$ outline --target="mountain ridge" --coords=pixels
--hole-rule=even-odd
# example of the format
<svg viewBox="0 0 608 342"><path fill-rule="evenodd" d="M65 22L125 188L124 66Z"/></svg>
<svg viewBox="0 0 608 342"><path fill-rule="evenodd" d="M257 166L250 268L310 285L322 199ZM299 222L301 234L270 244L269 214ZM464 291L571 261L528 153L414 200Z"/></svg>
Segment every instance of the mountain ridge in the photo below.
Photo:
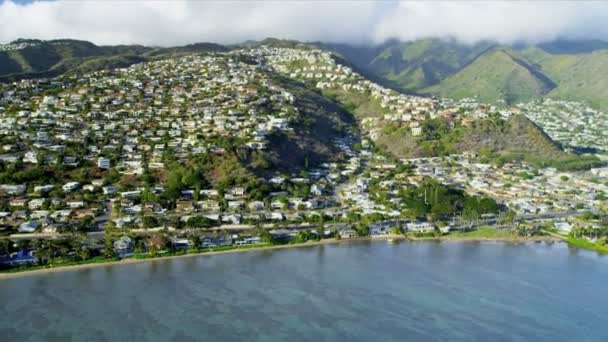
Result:
<svg viewBox="0 0 608 342"><path fill-rule="evenodd" d="M491 42L483 42L472 45L461 44L450 40L431 39L409 42L401 42L395 41L373 48L362 55L369 56L364 59L350 57L351 50L339 45L327 46L332 50L343 55L361 68L383 80L385 83L411 93L443 96L456 99L471 95L471 93L464 94L459 88L469 89L475 87L478 81L490 82L496 93L505 92L500 96L484 97L493 101L517 102L546 97L561 99L585 101L600 109L608 109L608 94L603 90L608 88L608 81L600 76L608 74L608 48L608 43L596 40L569 41L561 40L537 44L524 44L502 45ZM524 83L527 88L548 88L541 91L533 92L531 96L522 96L516 92L508 93L511 80L507 77L491 81L491 71L478 69L477 60L492 53L496 49L502 49L510 52L511 60L495 61L492 69L506 68L511 62L516 62L534 76ZM461 84L456 90L449 78L467 78L466 74L477 74L477 77ZM450 56L442 56L436 49L450 50ZM426 50L422 49L420 45L435 46ZM576 72L571 71L573 65L579 65ZM451 63L457 67L446 68ZM421 61L427 61L421 68ZM429 59L435 63L428 63Z"/></svg>
<svg viewBox="0 0 608 342"><path fill-rule="evenodd" d="M577 41L559 40L537 44L524 44L502 45L487 41L467 45L457 41L432 38L406 42L391 40L373 46L311 42L267 38L260 41L252 41L230 45L223 45L212 43L198 43L174 47L151 47L136 45L99 46L87 41L68 39L49 40L21 39L0 46L0 82L9 82L27 78L53 77L66 73L77 73L100 69L121 67L170 55L198 52L218 52L263 45L294 48L318 47L334 52L367 77L390 88L410 94L437 95L455 99L476 95L473 90L486 83L486 88L479 90L480 99L513 103L547 97L558 99L585 101L598 109L608 109L608 79L601 76L608 74L608 43L597 40ZM480 68L478 61L492 53L497 49L503 49L510 59L499 58L489 63L493 68ZM504 70L503 76L492 78L491 70ZM510 68L515 71L510 76L504 69ZM514 62L525 70L514 68ZM461 80L457 85L453 79Z"/></svg>

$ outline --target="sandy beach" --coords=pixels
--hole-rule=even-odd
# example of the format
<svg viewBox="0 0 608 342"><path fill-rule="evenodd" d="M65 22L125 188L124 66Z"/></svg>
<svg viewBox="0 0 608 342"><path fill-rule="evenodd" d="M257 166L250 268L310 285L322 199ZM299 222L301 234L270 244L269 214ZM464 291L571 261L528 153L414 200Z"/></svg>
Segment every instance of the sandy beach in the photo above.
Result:
<svg viewBox="0 0 608 342"><path fill-rule="evenodd" d="M543 241L559 241L561 240L550 236L524 237L497 238L461 237L454 238L440 237L409 237L402 235L394 235L390 234L379 236L354 238L346 239L325 239L318 241L309 241L305 243L243 248L238 248L221 251L207 251L198 253L168 256L161 256L142 259L128 258L117 261L111 261L78 265L59 266L41 269L26 270L14 272L0 272L0 280L33 275L80 270L101 267L112 267L117 266L182 258L200 257L256 251L276 250L307 247L332 244L343 244L367 241L385 241L389 240L409 242L431 241L444 242L452 242L465 241L469 242L480 241L512 242L517 243Z"/></svg>

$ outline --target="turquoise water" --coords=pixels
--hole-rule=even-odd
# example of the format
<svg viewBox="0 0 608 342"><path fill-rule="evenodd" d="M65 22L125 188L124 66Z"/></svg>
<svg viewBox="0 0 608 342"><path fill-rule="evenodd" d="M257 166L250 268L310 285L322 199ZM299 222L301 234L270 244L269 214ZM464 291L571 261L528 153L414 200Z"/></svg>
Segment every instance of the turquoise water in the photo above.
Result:
<svg viewBox="0 0 608 342"><path fill-rule="evenodd" d="M390 244L383 242L359 242L343 244L177 259L28 276L0 281L0 341L241 341L245 340L334 341L406 341L410 340L515 341L608 341L608 258L561 244L530 243L525 244L458 242L425 242Z"/></svg>

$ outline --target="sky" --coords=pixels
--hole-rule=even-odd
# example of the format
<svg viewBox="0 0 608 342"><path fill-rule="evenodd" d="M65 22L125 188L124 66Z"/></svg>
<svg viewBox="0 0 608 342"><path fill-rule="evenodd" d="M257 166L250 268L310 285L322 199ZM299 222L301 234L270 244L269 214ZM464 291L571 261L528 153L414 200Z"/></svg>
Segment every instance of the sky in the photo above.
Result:
<svg viewBox="0 0 608 342"><path fill-rule="evenodd" d="M608 1L410 1L385 0L381 1L323 1L319 0L299 1L197 1L89 0L85 1L67 0L46 1L26 0L0 0L0 43L6 43L18 38L54 39L65 38L88 40L100 45L137 44L160 46L174 46L197 42L236 43L248 40L258 40L268 37L338 43L369 44L395 39L405 41L431 37L455 39L465 43L472 43L482 40L491 40L503 43L526 42L535 43L557 39L608 39Z"/></svg>

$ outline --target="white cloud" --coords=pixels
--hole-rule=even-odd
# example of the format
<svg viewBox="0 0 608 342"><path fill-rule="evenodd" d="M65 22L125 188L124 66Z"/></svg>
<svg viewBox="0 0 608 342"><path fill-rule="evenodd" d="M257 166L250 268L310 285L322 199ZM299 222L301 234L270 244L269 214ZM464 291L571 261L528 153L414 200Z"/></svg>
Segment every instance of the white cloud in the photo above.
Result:
<svg viewBox="0 0 608 342"><path fill-rule="evenodd" d="M89 40L99 44L139 44L168 46L207 41L222 43L231 43L268 37L286 38L308 41L353 42L379 42L389 38L408 40L423 37L451 37L467 42L487 39L509 42L519 40L540 41L563 37L608 39L608 2L565 2L561 1L517 2L476 2L472 1L448 2L317 1L247 1L233 2L183 1L68 1L36 2L20 5L9 0L0 3L0 42L6 42L19 38L72 38Z"/></svg>
<svg viewBox="0 0 608 342"><path fill-rule="evenodd" d="M466 42L473 42L481 40L494 40L505 43L519 41L538 42L562 38L608 39L608 2L598 1L583 2L549 1L464 1L460 2L448 1L433 1L431 2L402 2L379 23L374 34L374 40L380 41L390 38L408 40L424 37L438 37L453 38Z"/></svg>

